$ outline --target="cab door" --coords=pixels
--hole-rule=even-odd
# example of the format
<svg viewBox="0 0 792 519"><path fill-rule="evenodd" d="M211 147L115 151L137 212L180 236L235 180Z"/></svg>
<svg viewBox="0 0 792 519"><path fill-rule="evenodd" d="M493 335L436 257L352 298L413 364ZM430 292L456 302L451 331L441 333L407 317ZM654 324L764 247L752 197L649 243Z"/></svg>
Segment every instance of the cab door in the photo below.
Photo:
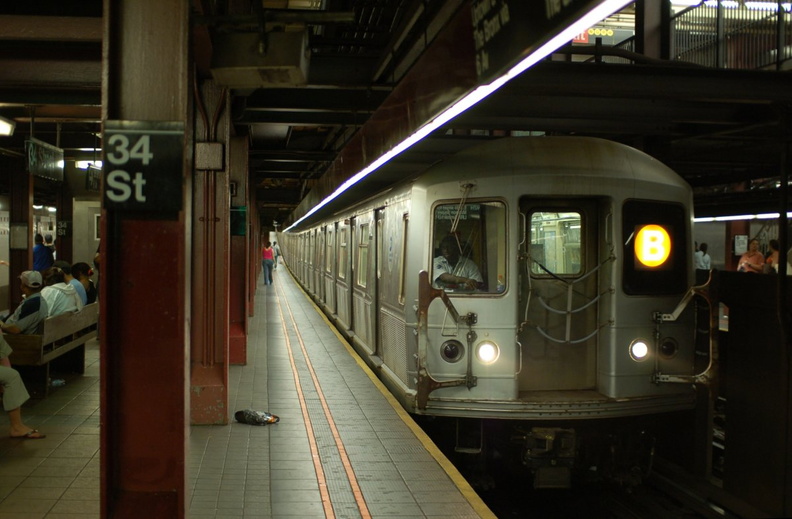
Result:
<svg viewBox="0 0 792 519"><path fill-rule="evenodd" d="M598 240L600 220L598 200L592 199L542 199L524 196L520 201L520 210L524 221L521 251L519 313L523 321L519 338L523 352L519 384L520 391L553 390L580 390L596 388L599 309L601 266L607 259L602 257Z"/></svg>

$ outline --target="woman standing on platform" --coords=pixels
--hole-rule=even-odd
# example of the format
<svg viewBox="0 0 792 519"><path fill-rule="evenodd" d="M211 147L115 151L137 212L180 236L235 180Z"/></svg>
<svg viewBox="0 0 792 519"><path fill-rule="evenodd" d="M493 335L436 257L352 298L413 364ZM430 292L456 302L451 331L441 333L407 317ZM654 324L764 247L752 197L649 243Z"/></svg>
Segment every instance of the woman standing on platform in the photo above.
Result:
<svg viewBox="0 0 792 519"><path fill-rule="evenodd" d="M264 285L272 285L272 273L274 265L274 251L269 241L266 241L262 249L262 264L264 275Z"/></svg>
<svg viewBox="0 0 792 519"><path fill-rule="evenodd" d="M750 273L762 273L765 260L764 255L759 250L759 241L755 238L749 241L749 250L742 255L738 264L738 271Z"/></svg>

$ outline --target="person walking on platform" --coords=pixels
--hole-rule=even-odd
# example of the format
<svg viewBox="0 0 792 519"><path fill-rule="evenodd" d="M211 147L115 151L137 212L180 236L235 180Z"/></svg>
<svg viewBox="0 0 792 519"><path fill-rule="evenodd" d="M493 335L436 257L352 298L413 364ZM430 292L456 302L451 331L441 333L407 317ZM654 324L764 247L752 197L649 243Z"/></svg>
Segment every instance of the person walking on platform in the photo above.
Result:
<svg viewBox="0 0 792 519"><path fill-rule="evenodd" d="M269 241L266 241L262 249L262 264L264 276L264 285L271 285L273 281L272 277L272 273L274 264L274 251Z"/></svg>
<svg viewBox="0 0 792 519"><path fill-rule="evenodd" d="M274 252L274 265L273 270L277 269L277 267L279 262L279 258L281 255L280 247L276 244L278 243L273 241L272 245Z"/></svg>

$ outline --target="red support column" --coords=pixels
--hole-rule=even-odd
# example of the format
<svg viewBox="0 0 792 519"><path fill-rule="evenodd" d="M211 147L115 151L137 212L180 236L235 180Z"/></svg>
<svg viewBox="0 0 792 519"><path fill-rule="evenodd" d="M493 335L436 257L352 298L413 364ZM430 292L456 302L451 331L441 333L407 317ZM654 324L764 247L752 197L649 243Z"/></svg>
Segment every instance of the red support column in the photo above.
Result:
<svg viewBox="0 0 792 519"><path fill-rule="evenodd" d="M229 218L230 214L229 201L228 156L229 128L228 121L229 103L227 90L205 80L196 90L196 159L193 192L193 232L191 334L190 424L228 424L229 314Z"/></svg>
<svg viewBox="0 0 792 519"><path fill-rule="evenodd" d="M190 176L193 152L189 118L189 0L104 0L102 101L103 105L104 190L101 230L102 277L100 286L101 422L101 514L102 518L185 517L188 494L186 482L187 439L187 343L189 339L186 323L189 294L190 265L187 259L190 218ZM134 124L142 133L123 133L125 124ZM153 188L166 179L169 189Z"/></svg>
<svg viewBox="0 0 792 519"><path fill-rule="evenodd" d="M21 286L18 279L19 275L24 271L32 269L33 263L33 220L34 178L25 171L26 165L24 159L8 159L8 172L10 176L10 230L9 243L10 253L9 260L10 264L9 285L10 300L8 308L13 311L22 300Z"/></svg>
<svg viewBox="0 0 792 519"><path fill-rule="evenodd" d="M247 364L247 346L249 287L247 281L249 268L248 239L250 228L249 222L252 212L249 205L248 188L248 137L236 137L231 139L229 147L230 170L229 174L231 183L237 187L231 192L232 220L230 241L229 318L230 325L229 336L229 364Z"/></svg>

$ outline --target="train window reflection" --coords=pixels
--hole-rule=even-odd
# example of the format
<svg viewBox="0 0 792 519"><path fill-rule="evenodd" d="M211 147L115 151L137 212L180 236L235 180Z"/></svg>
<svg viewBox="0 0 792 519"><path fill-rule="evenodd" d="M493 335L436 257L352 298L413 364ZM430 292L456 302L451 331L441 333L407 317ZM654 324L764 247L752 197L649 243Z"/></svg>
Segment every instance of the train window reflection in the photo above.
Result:
<svg viewBox="0 0 792 519"><path fill-rule="evenodd" d="M536 275L579 275L582 271L581 244L581 212L537 211L531 214L530 237L531 272Z"/></svg>
<svg viewBox="0 0 792 519"><path fill-rule="evenodd" d="M435 287L442 288L448 292L465 293L504 293L507 285L506 260L506 210L504 202L479 200L466 202L458 200L436 205L433 211L432 246L432 281Z"/></svg>

